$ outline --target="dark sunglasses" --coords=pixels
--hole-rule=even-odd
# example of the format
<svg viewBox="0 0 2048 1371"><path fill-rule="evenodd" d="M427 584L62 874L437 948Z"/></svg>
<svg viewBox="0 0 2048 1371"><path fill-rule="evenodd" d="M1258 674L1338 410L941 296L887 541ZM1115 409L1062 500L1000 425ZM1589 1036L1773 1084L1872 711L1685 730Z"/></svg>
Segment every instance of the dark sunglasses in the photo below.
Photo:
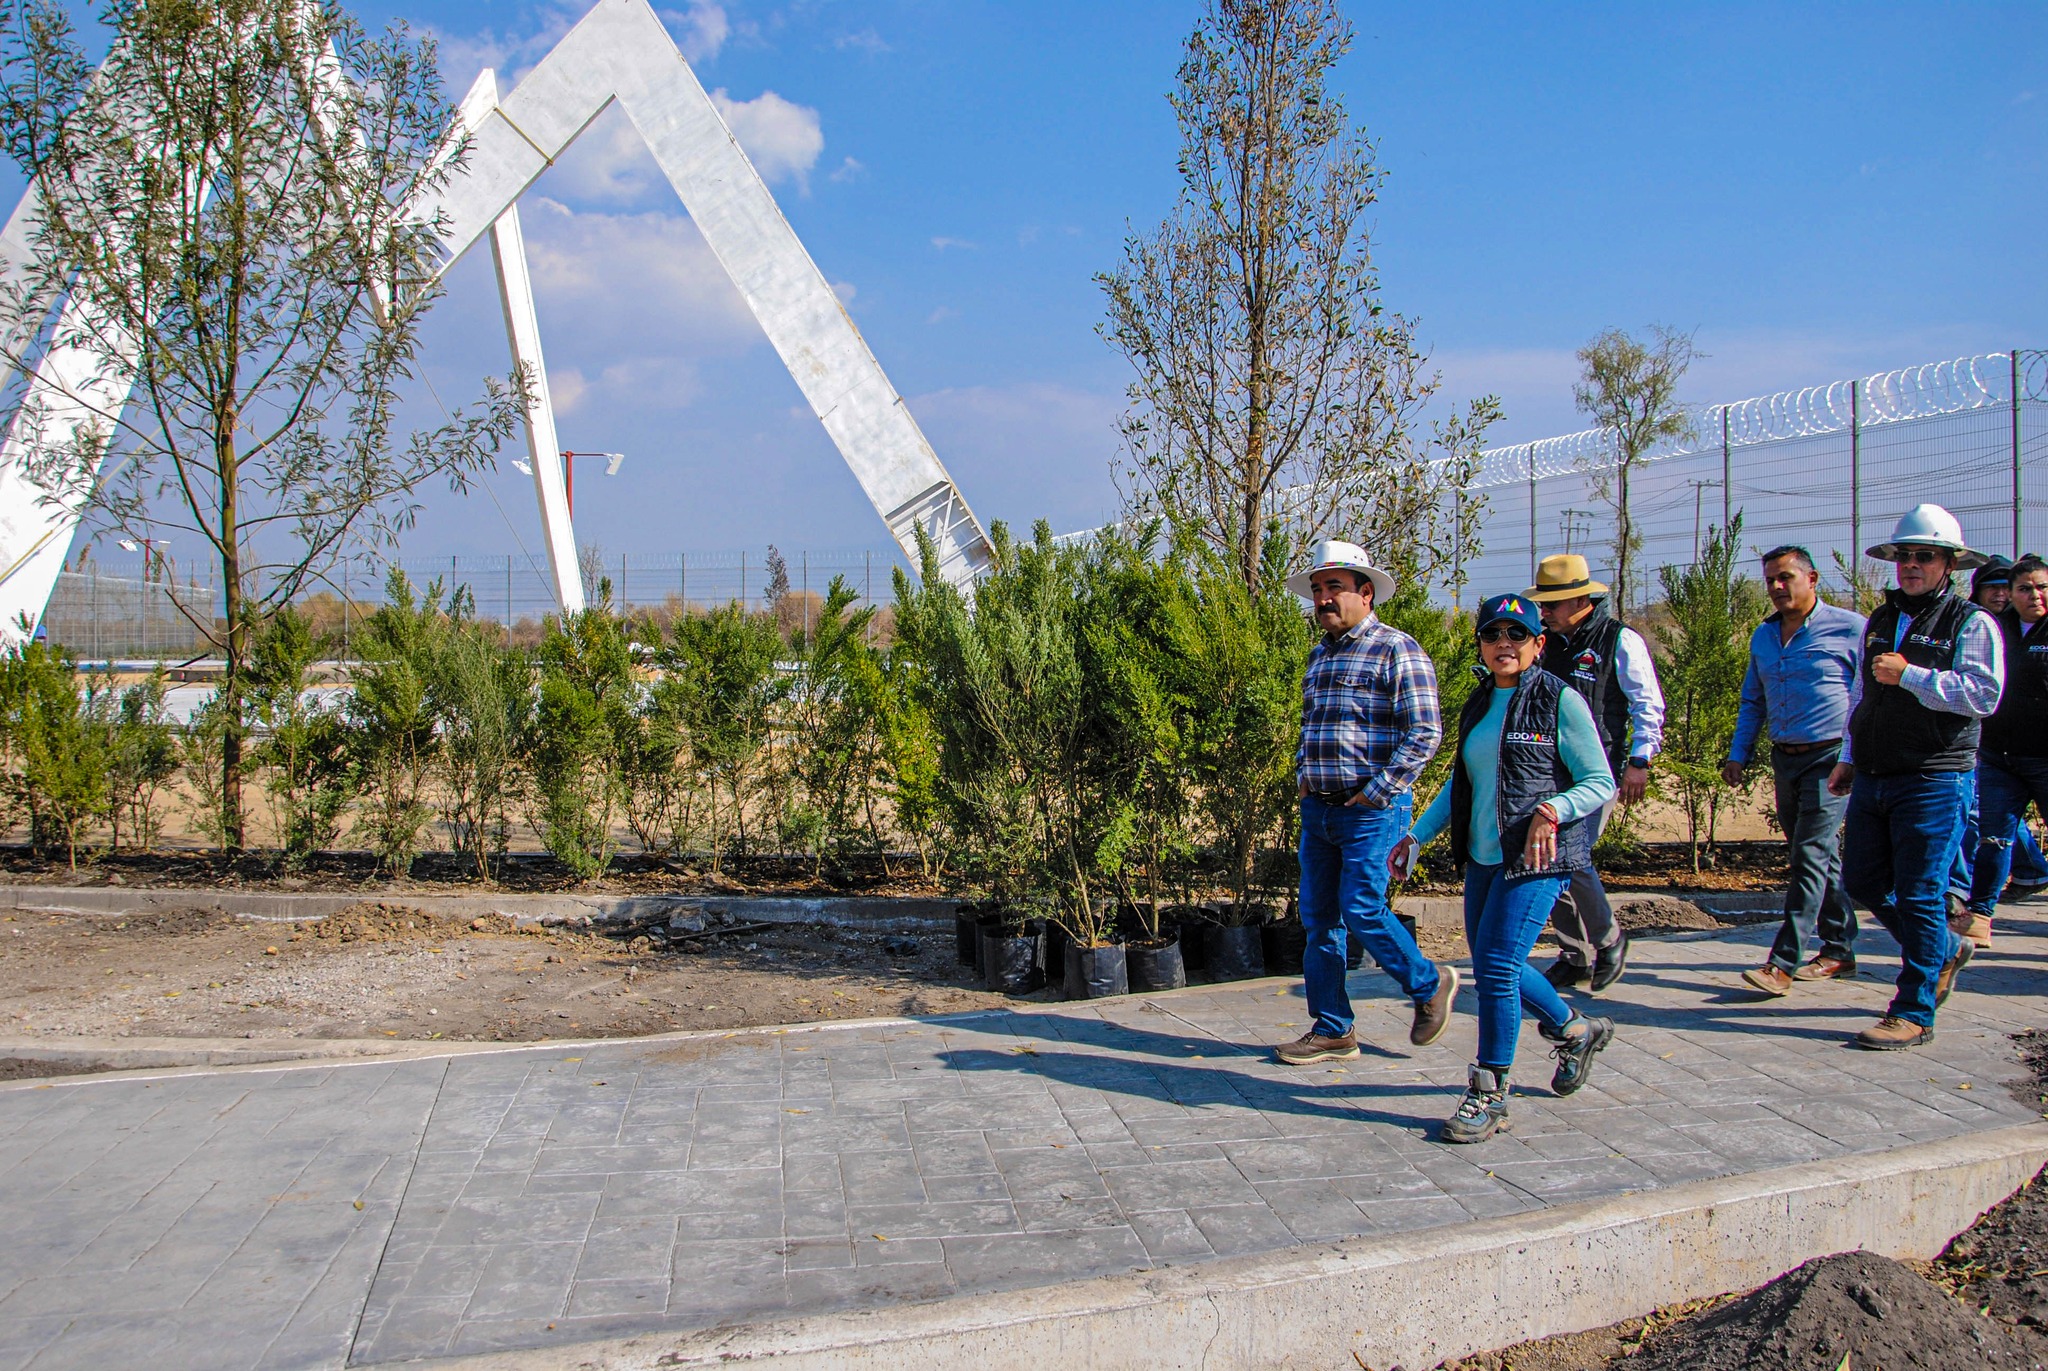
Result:
<svg viewBox="0 0 2048 1371"><path fill-rule="evenodd" d="M1497 622L1482 629L1479 633L1479 637L1482 642L1493 643L1505 640L1515 643L1528 642L1534 635L1526 627L1518 623L1507 623Z"/></svg>
<svg viewBox="0 0 2048 1371"><path fill-rule="evenodd" d="M1919 548L1900 549L1895 560L1899 563L1933 564L1948 556L1947 552L1935 549Z"/></svg>

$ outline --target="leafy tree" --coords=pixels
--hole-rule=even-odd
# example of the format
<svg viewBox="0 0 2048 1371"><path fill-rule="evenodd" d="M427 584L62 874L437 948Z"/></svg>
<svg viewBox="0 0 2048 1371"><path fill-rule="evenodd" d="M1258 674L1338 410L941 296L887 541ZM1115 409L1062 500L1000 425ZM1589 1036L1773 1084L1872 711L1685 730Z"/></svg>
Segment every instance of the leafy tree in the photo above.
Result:
<svg viewBox="0 0 2048 1371"><path fill-rule="evenodd" d="M350 673L352 689L346 709L349 743L366 805L362 823L385 871L394 876L406 874L419 850L422 830L435 814L426 797L429 778L438 760L437 720L431 696L448 630L440 582L433 583L418 597L405 573L393 566L387 578L385 601L363 621L354 645L360 660Z"/></svg>
<svg viewBox="0 0 2048 1371"><path fill-rule="evenodd" d="M1150 236L1128 238L1121 268L1099 277L1109 308L1101 332L1134 366L1121 479L1129 512L1198 533L1256 595L1267 560L1263 544L1269 525L1281 520L1295 550L1335 532L1377 548L1403 545L1431 564L1444 544L1442 495L1468 479L1480 436L1499 412L1491 398L1473 405L1435 436L1452 461L1437 464L1414 432L1417 416L1439 388L1408 319L1388 310L1372 258L1369 219L1384 179L1373 145L1354 127L1327 79L1353 38L1335 0L1210 0L1188 41L1172 102L1181 131L1181 192L1170 216Z"/></svg>
<svg viewBox="0 0 2048 1371"><path fill-rule="evenodd" d="M147 853L160 837L162 822L157 806L163 786L178 772L180 761L176 726L171 722L167 704L167 674L161 663L143 680L119 689L108 689L93 697L95 722L106 738L112 847L122 848L122 825L125 817L131 847Z"/></svg>
<svg viewBox="0 0 2048 1371"><path fill-rule="evenodd" d="M583 611L550 619L537 654L539 673L536 707L527 728L523 751L534 785L533 823L550 853L584 880L604 872L615 849L612 828L621 806L624 781L622 740L629 736L637 699L632 653L622 623L612 611L609 582L601 584L598 602Z"/></svg>
<svg viewBox="0 0 2048 1371"><path fill-rule="evenodd" d="M1188 775L1223 860L1226 884L1240 907L1274 879L1257 859L1286 833L1294 798L1293 769L1300 736L1301 684L1314 634L1295 598L1284 590L1284 570L1290 553L1287 539L1275 529L1265 541L1265 569L1255 594L1227 563L1205 558L1191 570L1192 592L1173 606L1175 644L1189 710L1185 730Z"/></svg>
<svg viewBox="0 0 2048 1371"><path fill-rule="evenodd" d="M421 319L435 297L436 227L407 208L446 179L457 160L440 154L451 123L432 48L395 29L373 39L334 3L299 0L105 0L100 32L78 34L61 0L10 0L0 87L0 136L38 198L28 259L13 263L0 307L0 360L23 369L47 350L75 348L100 360L92 375L28 413L19 387L9 408L31 435L57 412L83 410L91 421L76 438L34 438L25 468L55 503L85 507L133 538L204 546L218 569L222 605L179 603L197 632L226 662L215 726L220 780L208 808L226 847L242 846L247 691L257 635L354 546L391 544L413 521L418 487L440 477L462 490L519 421L525 386L488 384L480 408L401 440L396 432L400 387L410 378ZM53 300L66 291L73 305L45 329Z"/></svg>
<svg viewBox="0 0 2048 1371"><path fill-rule="evenodd" d="M1667 705L1667 724L1660 764L1671 779L1687 819L1693 871L1700 871L1701 835L1712 848L1719 808L1732 792L1719 773L1733 734L1747 662L1747 640L1766 612L1767 601L1759 585L1738 573L1743 519L1739 512L1725 529L1712 530L1693 566L1662 566L1659 577L1672 620L1659 673Z"/></svg>
<svg viewBox="0 0 2048 1371"><path fill-rule="evenodd" d="M874 717L863 707L875 698L859 689L858 681L869 672L875 655L867 640L875 612L874 606L855 607L860 593L836 575L827 590L810 633L799 633L786 712L787 734L813 835L814 870L821 869L826 850L844 850L854 842L872 813L868 805L879 760L880 740Z"/></svg>
<svg viewBox="0 0 2048 1371"><path fill-rule="evenodd" d="M110 764L105 731L92 725L103 708L99 698L111 689L104 676L88 681L88 698L81 700L73 662L44 642L12 646L0 658L0 725L16 768L10 776L17 806L28 813L32 846L44 853L62 845L71 871L76 872L78 848L112 803L108 782Z"/></svg>
<svg viewBox="0 0 2048 1371"><path fill-rule="evenodd" d="M524 652L501 642L498 627L475 622L466 598L454 604L429 687L429 699L439 738L438 807L453 850L466 855L480 879L489 879L491 858L503 855L509 839L508 810L522 798L520 763L522 741L530 734L534 703L532 662Z"/></svg>
<svg viewBox="0 0 2048 1371"><path fill-rule="evenodd" d="M1691 335L1654 325L1646 341L1616 329L1605 330L1577 353L1583 372L1573 391L1576 404L1595 424L1613 433L1613 461L1591 463L1596 493L1613 505L1616 514L1612 605L1617 617L1626 619L1635 589L1635 559L1642 541L1631 500L1633 477L1657 445L1690 437L1694 423L1676 399L1677 385L1698 353Z"/></svg>
<svg viewBox="0 0 2048 1371"><path fill-rule="evenodd" d="M773 720L789 689L775 668L784 645L771 619L749 614L744 605L734 602L704 615L678 615L659 663L663 677L656 690L671 692L708 800L707 820L713 871L718 870L731 833L742 846L746 841L746 815L772 759L768 754Z"/></svg>
<svg viewBox="0 0 2048 1371"><path fill-rule="evenodd" d="M349 753L349 732L340 711L323 703L314 690L313 669L325 646L296 607L288 604L267 619L255 634L248 676L248 728L260 738L254 761L263 768L264 786L287 866L300 866L315 852L332 846L339 833L342 817L355 791L355 777Z"/></svg>

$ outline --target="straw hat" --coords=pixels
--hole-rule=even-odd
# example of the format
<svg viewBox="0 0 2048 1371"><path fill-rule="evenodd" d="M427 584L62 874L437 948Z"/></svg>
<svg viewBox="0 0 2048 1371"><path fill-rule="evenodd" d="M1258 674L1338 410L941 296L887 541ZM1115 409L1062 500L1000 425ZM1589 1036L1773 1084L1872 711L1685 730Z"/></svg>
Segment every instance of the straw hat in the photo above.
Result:
<svg viewBox="0 0 2048 1371"><path fill-rule="evenodd" d="M1556 554L1543 558L1539 564L1536 582L1526 593L1529 598L1539 603L1551 603L1583 596L1601 595L1608 592L1609 586L1590 579L1590 569L1586 558L1577 554Z"/></svg>

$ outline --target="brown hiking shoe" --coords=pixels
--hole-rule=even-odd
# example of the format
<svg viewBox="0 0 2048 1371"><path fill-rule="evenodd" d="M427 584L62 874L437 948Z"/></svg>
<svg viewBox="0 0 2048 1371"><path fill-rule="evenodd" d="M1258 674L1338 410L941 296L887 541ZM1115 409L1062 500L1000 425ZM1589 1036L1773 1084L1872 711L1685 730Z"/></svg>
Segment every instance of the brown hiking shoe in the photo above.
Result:
<svg viewBox="0 0 2048 1371"><path fill-rule="evenodd" d="M1856 974L1854 961L1822 955L1817 956L1801 966L1793 974L1795 979L1802 981L1816 981L1852 977Z"/></svg>
<svg viewBox="0 0 2048 1371"><path fill-rule="evenodd" d="M1962 927L1952 926L1958 937L1966 939L1978 950L1989 950L1992 946L1992 920L1990 916L1972 913Z"/></svg>
<svg viewBox="0 0 2048 1371"><path fill-rule="evenodd" d="M1893 1016L1886 1016L1878 1024L1855 1035L1854 1045L1869 1050L1889 1051L1920 1046L1934 1039L1934 1030Z"/></svg>
<svg viewBox="0 0 2048 1371"><path fill-rule="evenodd" d="M1355 1031L1339 1037L1323 1036L1312 1029L1296 1040L1276 1048L1276 1057L1282 1064L1303 1065L1329 1060L1354 1058L1359 1055Z"/></svg>
<svg viewBox="0 0 2048 1371"><path fill-rule="evenodd" d="M1766 963L1763 967L1746 970L1742 973L1742 979L1750 986L1768 996L1778 997L1787 995L1795 984L1792 975L1773 963Z"/></svg>
<svg viewBox="0 0 2048 1371"><path fill-rule="evenodd" d="M1974 943L1965 938L1958 938L1952 956L1943 967L1936 981L1935 1002L1937 1006L1945 1003L1953 988L1958 973L1971 961L1976 949Z"/></svg>
<svg viewBox="0 0 2048 1371"><path fill-rule="evenodd" d="M1439 990L1427 1001L1416 1005L1410 1035L1411 1045L1428 1046L1438 1040L1448 1027L1455 999L1461 985L1460 974L1455 966L1440 963L1436 965L1440 979Z"/></svg>

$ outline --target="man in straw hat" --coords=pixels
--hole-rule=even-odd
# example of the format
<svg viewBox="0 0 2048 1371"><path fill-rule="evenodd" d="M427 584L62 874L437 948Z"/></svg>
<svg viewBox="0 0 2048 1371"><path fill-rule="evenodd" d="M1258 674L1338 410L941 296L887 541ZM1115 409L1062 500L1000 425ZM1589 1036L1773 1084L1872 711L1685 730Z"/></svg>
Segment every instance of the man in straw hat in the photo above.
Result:
<svg viewBox="0 0 2048 1371"><path fill-rule="evenodd" d="M1310 601L1323 637L1311 652L1303 688L1302 740L1296 761L1301 810L1299 914L1306 933L1304 984L1311 1025L1299 1039L1276 1049L1282 1064L1301 1065L1358 1055L1354 1017L1346 983L1347 937L1357 938L1414 1005L1410 1039L1416 1046L1434 1043L1448 1024L1460 980L1456 968L1427 960L1388 906L1389 855L1411 828L1413 783L1435 751L1442 734L1436 678L1431 661L1415 640L1379 621L1372 608L1394 594L1394 581L1355 544L1331 540L1316 547L1312 567L1289 578L1288 589Z"/></svg>
<svg viewBox="0 0 2048 1371"><path fill-rule="evenodd" d="M1542 669L1570 683L1589 703L1616 785L1616 798L1625 806L1639 802L1646 792L1650 763L1661 747L1665 706L1649 647L1641 635L1610 614L1606 600L1609 587L1592 579L1586 558L1575 553L1544 557L1526 597L1538 603L1546 632ZM1590 862L1574 873L1551 915L1561 954L1545 974L1560 991L1584 983L1592 994L1602 993L1624 974L1629 944L1617 923L1597 871ZM1595 841L1613 809L1610 800L1591 821Z"/></svg>
<svg viewBox="0 0 2048 1371"><path fill-rule="evenodd" d="M1962 837L1968 779L1976 768L1982 718L1994 713L2004 687L2003 639L1989 615L1954 591L1952 574L1982 564L1983 556L1967 547L1956 517L1940 506L1922 503L1901 517L1890 540L1866 550L1870 558L1895 562L1897 583L1868 622L1850 702L1849 729L1828 788L1850 797L1844 835L1843 882L1850 895L1867 907L1901 945L1901 966L1896 993L1883 1019L1854 1037L1856 1046L1884 1051L1918 1046L1933 1040L1935 1013L1975 949L1949 928L1945 899L1948 877Z"/></svg>

